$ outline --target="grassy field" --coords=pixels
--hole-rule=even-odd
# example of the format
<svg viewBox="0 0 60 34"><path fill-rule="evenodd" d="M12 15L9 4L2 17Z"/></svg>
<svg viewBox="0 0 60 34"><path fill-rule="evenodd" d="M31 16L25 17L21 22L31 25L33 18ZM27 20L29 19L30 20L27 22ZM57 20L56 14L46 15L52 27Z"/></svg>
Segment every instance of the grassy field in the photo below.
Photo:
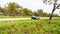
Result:
<svg viewBox="0 0 60 34"><path fill-rule="evenodd" d="M28 18L32 16L30 16L0 16L0 18Z"/></svg>
<svg viewBox="0 0 60 34"><path fill-rule="evenodd" d="M26 20L14 21L0 21L0 34L60 34L60 19L52 19L51 23L50 24L46 23L49 21L47 20Z"/></svg>

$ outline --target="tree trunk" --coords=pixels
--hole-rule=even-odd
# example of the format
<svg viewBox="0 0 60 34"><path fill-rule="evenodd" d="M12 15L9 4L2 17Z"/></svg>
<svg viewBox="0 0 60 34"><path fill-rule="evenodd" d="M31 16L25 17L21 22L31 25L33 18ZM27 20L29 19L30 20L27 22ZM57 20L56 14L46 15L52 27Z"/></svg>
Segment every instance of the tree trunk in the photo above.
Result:
<svg viewBox="0 0 60 34"><path fill-rule="evenodd" d="M52 13L49 19L49 23L51 23L51 20L53 16L53 14L55 10L55 3L52 11Z"/></svg>
<svg viewBox="0 0 60 34"><path fill-rule="evenodd" d="M52 19L54 11L56 10L54 9L53 8L52 13L49 19L50 21Z"/></svg>

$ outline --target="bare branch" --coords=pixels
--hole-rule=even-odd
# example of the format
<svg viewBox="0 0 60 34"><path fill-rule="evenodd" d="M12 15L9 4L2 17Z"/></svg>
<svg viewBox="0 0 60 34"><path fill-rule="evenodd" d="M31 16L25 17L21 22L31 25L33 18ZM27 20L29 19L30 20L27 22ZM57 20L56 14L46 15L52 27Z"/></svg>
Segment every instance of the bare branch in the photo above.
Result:
<svg viewBox="0 0 60 34"><path fill-rule="evenodd" d="M55 8L60 9L60 4Z"/></svg>
<svg viewBox="0 0 60 34"><path fill-rule="evenodd" d="M60 0L50 0L56 2Z"/></svg>

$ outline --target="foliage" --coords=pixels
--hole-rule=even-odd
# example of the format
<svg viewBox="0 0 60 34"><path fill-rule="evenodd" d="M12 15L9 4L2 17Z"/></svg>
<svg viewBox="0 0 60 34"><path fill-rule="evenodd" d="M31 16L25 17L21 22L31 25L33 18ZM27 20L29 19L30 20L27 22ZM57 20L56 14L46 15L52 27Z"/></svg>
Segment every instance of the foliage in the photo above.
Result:
<svg viewBox="0 0 60 34"><path fill-rule="evenodd" d="M9 6L6 7L8 11L8 14L13 16L16 15L17 11L20 7L21 6L14 2L12 3L8 3L7 5Z"/></svg>
<svg viewBox="0 0 60 34"><path fill-rule="evenodd" d="M44 17L48 17L52 14L45 13L44 14L43 9L38 9L37 11L33 11L27 8L24 8L18 4L14 2L11 2L7 3L7 4L4 8L0 7L0 13L2 12L4 14L0 14L1 15L8 16L31 16L35 14L36 13L40 14L39 15L39 16ZM59 16L57 15L53 14L55 15L53 16Z"/></svg>
<svg viewBox="0 0 60 34"><path fill-rule="evenodd" d="M15 21L0 21L0 34L60 34L60 19L51 19L54 21L50 21L53 23L47 24L45 20L27 20Z"/></svg>

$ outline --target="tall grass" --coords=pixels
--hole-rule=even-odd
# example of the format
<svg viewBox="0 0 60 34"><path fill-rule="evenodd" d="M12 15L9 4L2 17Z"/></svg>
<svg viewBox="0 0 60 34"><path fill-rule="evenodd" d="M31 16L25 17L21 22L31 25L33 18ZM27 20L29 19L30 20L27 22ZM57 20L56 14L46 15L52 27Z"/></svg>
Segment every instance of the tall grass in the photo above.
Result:
<svg viewBox="0 0 60 34"><path fill-rule="evenodd" d="M53 19L51 22L53 23L47 24L46 20L26 20L14 21L1 21L0 24L0 34L60 34L60 20L58 19Z"/></svg>

